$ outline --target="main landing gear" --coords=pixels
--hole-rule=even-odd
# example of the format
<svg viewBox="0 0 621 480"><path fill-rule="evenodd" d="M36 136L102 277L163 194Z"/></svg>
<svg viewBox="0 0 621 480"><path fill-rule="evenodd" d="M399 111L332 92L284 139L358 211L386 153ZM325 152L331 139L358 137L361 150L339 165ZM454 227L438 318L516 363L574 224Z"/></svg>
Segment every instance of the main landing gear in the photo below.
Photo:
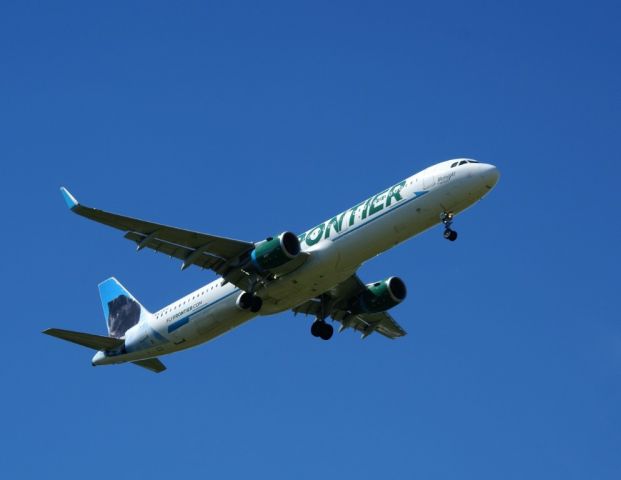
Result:
<svg viewBox="0 0 621 480"><path fill-rule="evenodd" d="M444 238L450 241L454 241L457 239L458 235L456 231L451 229L452 224L454 216L453 212L442 212L440 218L445 227L444 233L443 234Z"/></svg>
<svg viewBox="0 0 621 480"><path fill-rule="evenodd" d="M334 328L324 320L316 319L311 326L311 333L314 337L318 337L324 340L329 340L333 336Z"/></svg>
<svg viewBox="0 0 621 480"><path fill-rule="evenodd" d="M258 296L253 294L252 296L250 310L251 312L256 313L260 311L262 307L263 303L263 302L262 298Z"/></svg>
<svg viewBox="0 0 621 480"><path fill-rule="evenodd" d="M329 300L324 294L319 297L320 303L320 310L315 320L311 326L311 333L314 337L318 337L324 340L329 340L333 336L334 330L332 325L328 324L325 320L331 310L331 306Z"/></svg>

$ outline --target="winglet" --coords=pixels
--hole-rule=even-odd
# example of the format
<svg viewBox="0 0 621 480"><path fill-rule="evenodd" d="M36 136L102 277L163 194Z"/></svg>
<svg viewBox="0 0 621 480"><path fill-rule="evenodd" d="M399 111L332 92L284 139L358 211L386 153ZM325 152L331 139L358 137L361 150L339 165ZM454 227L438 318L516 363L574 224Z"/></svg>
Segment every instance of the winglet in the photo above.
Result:
<svg viewBox="0 0 621 480"><path fill-rule="evenodd" d="M75 198L65 187L61 187L60 190L64 200L66 204L69 209L73 209L79 205L78 201Z"/></svg>

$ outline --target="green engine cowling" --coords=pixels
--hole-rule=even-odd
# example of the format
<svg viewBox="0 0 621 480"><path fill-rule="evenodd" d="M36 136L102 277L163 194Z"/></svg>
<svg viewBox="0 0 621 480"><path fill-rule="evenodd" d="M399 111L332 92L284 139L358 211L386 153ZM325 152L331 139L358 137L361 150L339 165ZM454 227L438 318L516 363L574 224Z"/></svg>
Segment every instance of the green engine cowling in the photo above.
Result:
<svg viewBox="0 0 621 480"><path fill-rule="evenodd" d="M259 271L269 271L285 264L294 259L300 254L301 250L299 239L293 232L284 232L275 238L270 237L256 245L250 256L252 265Z"/></svg>
<svg viewBox="0 0 621 480"><path fill-rule="evenodd" d="M397 277L391 277L385 280L366 285L366 289L356 299L350 309L352 313L356 314L367 313L377 313L389 310L400 303L406 298L407 290L403 281Z"/></svg>

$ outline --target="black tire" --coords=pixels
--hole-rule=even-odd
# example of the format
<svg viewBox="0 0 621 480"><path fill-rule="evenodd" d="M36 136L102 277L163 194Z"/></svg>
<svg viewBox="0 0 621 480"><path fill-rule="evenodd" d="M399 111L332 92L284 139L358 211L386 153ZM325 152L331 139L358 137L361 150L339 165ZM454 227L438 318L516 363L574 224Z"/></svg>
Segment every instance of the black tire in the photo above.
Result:
<svg viewBox="0 0 621 480"><path fill-rule="evenodd" d="M333 326L329 324L324 322L323 323L319 336L324 340L329 340L333 335L334 331Z"/></svg>
<svg viewBox="0 0 621 480"><path fill-rule="evenodd" d="M315 321L311 326L311 330L310 328L311 333L314 337L318 337L320 336L321 328L321 323L323 323L319 321Z"/></svg>
<svg viewBox="0 0 621 480"><path fill-rule="evenodd" d="M252 299L250 309L251 312L255 313L259 312L262 307L263 302L261 298L257 296L253 296Z"/></svg>
<svg viewBox="0 0 621 480"><path fill-rule="evenodd" d="M456 240L458 235L456 231L449 229L445 229L444 234L443 233L444 238L450 241L454 241Z"/></svg>

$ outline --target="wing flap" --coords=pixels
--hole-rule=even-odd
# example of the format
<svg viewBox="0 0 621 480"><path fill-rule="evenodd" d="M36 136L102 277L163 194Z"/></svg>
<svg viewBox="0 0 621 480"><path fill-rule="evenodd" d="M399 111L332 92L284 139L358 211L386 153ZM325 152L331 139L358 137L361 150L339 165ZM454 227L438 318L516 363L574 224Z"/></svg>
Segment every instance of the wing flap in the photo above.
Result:
<svg viewBox="0 0 621 480"><path fill-rule="evenodd" d="M365 324L367 327L360 330L364 333L372 333L368 330L372 329L377 332L388 338L394 339L407 335L406 331L396 322L388 312L383 312L379 313L357 315L357 318Z"/></svg>
<svg viewBox="0 0 621 480"><path fill-rule="evenodd" d="M223 265L227 263L227 259L207 251L201 247L197 249L178 244L173 243L157 236L152 236L137 232L132 231L125 234L125 238L135 242L139 249L148 248L158 253L162 253L172 257L178 258L184 262L183 267L185 268L192 264L205 269L211 269L219 273Z"/></svg>

